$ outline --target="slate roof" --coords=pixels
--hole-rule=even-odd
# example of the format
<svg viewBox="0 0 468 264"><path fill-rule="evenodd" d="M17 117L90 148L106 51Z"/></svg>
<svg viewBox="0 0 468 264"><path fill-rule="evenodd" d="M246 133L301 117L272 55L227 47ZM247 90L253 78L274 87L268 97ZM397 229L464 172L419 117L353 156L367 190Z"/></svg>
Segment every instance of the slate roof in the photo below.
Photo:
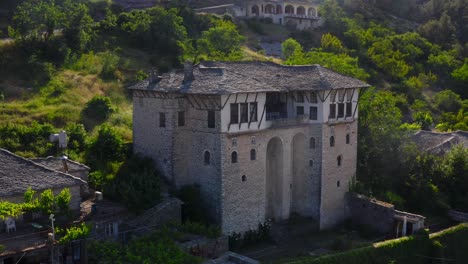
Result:
<svg viewBox="0 0 468 264"><path fill-rule="evenodd" d="M296 91L319 90L341 89L346 88L360 88L369 87L369 85L359 80L334 72L319 65L291 66L282 65L269 62L204 62L193 67L193 74L194 78L192 81L184 82L184 72L180 71L163 74L158 82L152 82L148 79L140 82L128 88L134 90L147 90L161 92L167 92L189 94L227 94L261 92L283 92Z"/></svg>
<svg viewBox="0 0 468 264"><path fill-rule="evenodd" d="M27 159L23 158L3 149L0 149L0 198L10 196L23 195L29 186L34 190L43 190L51 188L61 188L74 186L84 184L86 182L71 175L59 172L51 169Z"/></svg>
<svg viewBox="0 0 468 264"><path fill-rule="evenodd" d="M437 155L443 155L451 150L454 145L461 144L466 148L468 148L468 132L464 131L459 131L448 133L438 133L427 131L417 131L412 137L412 138L420 150L431 153Z"/></svg>
<svg viewBox="0 0 468 264"><path fill-rule="evenodd" d="M62 158L58 157L49 157L45 158L39 158L29 159L35 163L39 164L51 169L61 172L66 172L64 167ZM89 171L90 169L89 167L83 164L73 161L69 159L66 159L66 163L68 168L68 172L79 171Z"/></svg>

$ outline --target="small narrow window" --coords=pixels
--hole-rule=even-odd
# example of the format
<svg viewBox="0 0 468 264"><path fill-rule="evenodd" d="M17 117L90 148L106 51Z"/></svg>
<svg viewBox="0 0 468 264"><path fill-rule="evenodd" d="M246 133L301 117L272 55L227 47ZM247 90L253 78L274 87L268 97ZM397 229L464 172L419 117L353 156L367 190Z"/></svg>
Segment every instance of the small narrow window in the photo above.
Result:
<svg viewBox="0 0 468 264"><path fill-rule="evenodd" d="M166 117L165 113L159 113L159 126L162 127L166 127Z"/></svg>
<svg viewBox="0 0 468 264"><path fill-rule="evenodd" d="M297 112L297 116L301 116L304 115L304 107L302 106L297 106L296 108Z"/></svg>
<svg viewBox="0 0 468 264"><path fill-rule="evenodd" d="M231 162L233 163L237 163L238 161L238 155L236 151L234 151L233 153L232 151L231 158Z"/></svg>
<svg viewBox="0 0 468 264"><path fill-rule="evenodd" d="M232 146L237 146L237 138L232 138L231 143L232 141Z"/></svg>
<svg viewBox="0 0 468 264"><path fill-rule="evenodd" d="M185 111L179 111L178 114L178 126L181 127L185 125Z"/></svg>
<svg viewBox="0 0 468 264"><path fill-rule="evenodd" d="M317 120L318 116L318 108L316 107L310 107L310 113L309 111L310 120Z"/></svg>
<svg viewBox="0 0 468 264"><path fill-rule="evenodd" d="M304 103L304 96L300 91L297 95L297 103Z"/></svg>
<svg viewBox="0 0 468 264"><path fill-rule="evenodd" d="M340 187L340 181L337 181L337 187Z"/></svg>
<svg viewBox="0 0 468 264"><path fill-rule="evenodd" d="M334 147L335 145L335 143L334 136L331 136L330 139L330 147Z"/></svg>
<svg viewBox="0 0 468 264"><path fill-rule="evenodd" d="M336 117L340 118L343 118L344 116L344 103L338 103L338 116Z"/></svg>
<svg viewBox="0 0 468 264"><path fill-rule="evenodd" d="M230 123L233 124L238 124L239 122L239 105L237 104L230 104L230 114L231 118Z"/></svg>
<svg viewBox="0 0 468 264"><path fill-rule="evenodd" d="M205 151L204 154L204 165L210 165L210 153L209 151Z"/></svg>
<svg viewBox="0 0 468 264"><path fill-rule="evenodd" d="M342 163L342 156L341 155L337 157L337 166L340 167Z"/></svg>
<svg viewBox="0 0 468 264"><path fill-rule="evenodd" d="M310 97L310 103L315 104L319 103L318 102L318 97L316 92L311 92Z"/></svg>
<svg viewBox="0 0 468 264"><path fill-rule="evenodd" d="M331 119L335 119L336 117L336 104L330 104L329 118Z"/></svg>
<svg viewBox="0 0 468 264"><path fill-rule="evenodd" d="M252 122L256 122L258 118L257 109L257 102L252 102L254 103L250 103L250 121Z"/></svg>
<svg viewBox="0 0 468 264"><path fill-rule="evenodd" d="M248 103L241 103L240 106L240 121L241 123L245 123L248 122Z"/></svg>
<svg viewBox="0 0 468 264"><path fill-rule="evenodd" d="M309 166L312 167L313 167L314 163L313 160L309 160Z"/></svg>
<svg viewBox="0 0 468 264"><path fill-rule="evenodd" d="M215 128L215 111L209 110L208 113L208 128Z"/></svg>
<svg viewBox="0 0 468 264"><path fill-rule="evenodd" d="M352 102L347 102L346 105L346 117L351 117L352 115Z"/></svg>
<svg viewBox="0 0 468 264"><path fill-rule="evenodd" d="M350 144L350 136L348 133L346 136L346 144Z"/></svg>
<svg viewBox="0 0 468 264"><path fill-rule="evenodd" d="M309 147L311 149L315 149L316 147L316 142L315 138L311 137L313 138L310 138L310 142Z"/></svg>
<svg viewBox="0 0 468 264"><path fill-rule="evenodd" d="M250 154L250 160L256 160L256 150L255 149L251 149Z"/></svg>
<svg viewBox="0 0 468 264"><path fill-rule="evenodd" d="M246 180L246 175L244 175L241 177L242 181L242 182L246 182L247 178Z"/></svg>

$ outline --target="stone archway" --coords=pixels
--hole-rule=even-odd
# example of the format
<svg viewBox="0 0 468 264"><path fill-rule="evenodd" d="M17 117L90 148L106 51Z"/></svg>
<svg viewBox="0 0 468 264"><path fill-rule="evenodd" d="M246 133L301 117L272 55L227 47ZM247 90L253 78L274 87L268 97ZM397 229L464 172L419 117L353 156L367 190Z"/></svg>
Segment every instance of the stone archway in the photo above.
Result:
<svg viewBox="0 0 468 264"><path fill-rule="evenodd" d="M270 140L267 145L266 166L266 219L282 219L283 199L283 186L284 182L283 167L283 144L280 138L276 137Z"/></svg>
<svg viewBox="0 0 468 264"><path fill-rule="evenodd" d="M298 8L297 6L296 13L298 15L304 15L306 14L305 9L303 6L299 6Z"/></svg>
<svg viewBox="0 0 468 264"><path fill-rule="evenodd" d="M307 156L307 146L305 134L299 133L294 136L292 143L292 193L291 208L292 212L303 213L305 207L306 199L306 188L305 183L307 175L307 171L306 167L308 163Z"/></svg>
<svg viewBox="0 0 468 264"><path fill-rule="evenodd" d="M286 5L285 10L285 14L294 14L294 7L291 5Z"/></svg>
<svg viewBox="0 0 468 264"><path fill-rule="evenodd" d="M312 7L308 9L308 16L316 17L317 16L317 12L315 8Z"/></svg>
<svg viewBox="0 0 468 264"><path fill-rule="evenodd" d="M251 13L254 15L259 16L259 9L258 5L253 5L251 9Z"/></svg>

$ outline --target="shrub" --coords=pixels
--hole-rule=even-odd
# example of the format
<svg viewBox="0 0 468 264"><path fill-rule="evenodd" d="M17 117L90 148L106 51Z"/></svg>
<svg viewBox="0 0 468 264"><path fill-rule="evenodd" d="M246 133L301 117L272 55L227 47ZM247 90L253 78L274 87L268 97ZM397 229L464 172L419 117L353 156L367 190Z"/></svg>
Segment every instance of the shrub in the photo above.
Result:
<svg viewBox="0 0 468 264"><path fill-rule="evenodd" d="M96 96L91 99L91 100L87 102L85 107L82 111L82 115L86 117L87 118L101 122L105 121L111 114L115 111L113 106L109 97L103 96Z"/></svg>
<svg viewBox="0 0 468 264"><path fill-rule="evenodd" d="M58 208L60 213L67 216L70 214L69 205L69 204L71 200L71 196L69 188L64 188L55 198L55 202Z"/></svg>
<svg viewBox="0 0 468 264"><path fill-rule="evenodd" d="M80 225L69 227L71 228L63 229L57 228L56 231L57 234L63 234L63 235L59 240L59 244L64 244L69 243L75 240L87 238L89 235L91 230L91 226L84 223L81 223Z"/></svg>
<svg viewBox="0 0 468 264"><path fill-rule="evenodd" d="M100 75L103 79L108 80L110 80L116 78L117 68L120 59L119 56L115 55L115 54L108 51L101 54L102 62L103 63L102 68Z"/></svg>

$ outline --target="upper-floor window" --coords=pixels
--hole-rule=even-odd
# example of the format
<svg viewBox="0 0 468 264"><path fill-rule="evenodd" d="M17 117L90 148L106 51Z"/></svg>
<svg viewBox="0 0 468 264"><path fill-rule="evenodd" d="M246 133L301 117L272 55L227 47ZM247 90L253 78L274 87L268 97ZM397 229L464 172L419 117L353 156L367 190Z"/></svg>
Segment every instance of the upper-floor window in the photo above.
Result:
<svg viewBox="0 0 468 264"><path fill-rule="evenodd" d="M334 136L331 136L330 139L330 147L334 147L335 145L335 141Z"/></svg>
<svg viewBox="0 0 468 264"><path fill-rule="evenodd" d="M166 127L166 114L161 112L160 114L159 112L159 127Z"/></svg>
<svg viewBox="0 0 468 264"><path fill-rule="evenodd" d="M241 123L245 123L248 122L248 103L241 103L240 106L240 121Z"/></svg>
<svg viewBox="0 0 468 264"><path fill-rule="evenodd" d="M297 116L301 116L304 115L304 106L297 106L296 108L296 112Z"/></svg>
<svg viewBox="0 0 468 264"><path fill-rule="evenodd" d="M297 95L297 103L304 103L304 95L300 92L298 92Z"/></svg>
<svg viewBox="0 0 468 264"><path fill-rule="evenodd" d="M238 124L239 122L239 104L235 103L231 104L230 105L230 116L231 124Z"/></svg>
<svg viewBox="0 0 468 264"><path fill-rule="evenodd" d="M329 109L329 118L332 119L336 118L336 104L330 104Z"/></svg>
<svg viewBox="0 0 468 264"><path fill-rule="evenodd" d="M211 159L210 155L211 156L209 151L205 151L204 154L204 165L210 165L210 157Z"/></svg>
<svg viewBox="0 0 468 264"><path fill-rule="evenodd" d="M250 121L252 122L256 122L258 118L257 115L258 115L257 112L257 102L254 102L250 103Z"/></svg>
<svg viewBox="0 0 468 264"><path fill-rule="evenodd" d="M338 113L337 118L343 118L344 116L344 103L338 103Z"/></svg>
<svg viewBox="0 0 468 264"><path fill-rule="evenodd" d="M337 165L339 168L342 164L342 156L341 155L337 157Z"/></svg>
<svg viewBox="0 0 468 264"><path fill-rule="evenodd" d="M231 153L231 163L237 163L238 161L238 155L236 151L235 151Z"/></svg>
<svg viewBox="0 0 468 264"><path fill-rule="evenodd" d="M347 134L346 137L346 144L350 144L350 134Z"/></svg>
<svg viewBox="0 0 468 264"><path fill-rule="evenodd" d="M315 149L316 147L316 140L313 136L311 139L310 137L309 148L311 149Z"/></svg>
<svg viewBox="0 0 468 264"><path fill-rule="evenodd" d="M255 149L251 149L250 154L250 160L256 160L256 150Z"/></svg>
<svg viewBox="0 0 468 264"><path fill-rule="evenodd" d="M347 102L346 105L346 117L351 117L352 115L352 102Z"/></svg>
<svg viewBox="0 0 468 264"><path fill-rule="evenodd" d="M310 107L309 111L310 109L309 114L310 120L317 120L318 118L318 108L316 107Z"/></svg>
<svg viewBox="0 0 468 264"><path fill-rule="evenodd" d="M178 126L181 127L185 125L185 111L179 111L178 114Z"/></svg>
<svg viewBox="0 0 468 264"><path fill-rule="evenodd" d="M208 124L208 128L215 128L215 111L209 110L208 111L208 118L207 116Z"/></svg>
<svg viewBox="0 0 468 264"><path fill-rule="evenodd" d="M311 92L310 97L310 103L314 104L318 103L318 97L316 92Z"/></svg>

